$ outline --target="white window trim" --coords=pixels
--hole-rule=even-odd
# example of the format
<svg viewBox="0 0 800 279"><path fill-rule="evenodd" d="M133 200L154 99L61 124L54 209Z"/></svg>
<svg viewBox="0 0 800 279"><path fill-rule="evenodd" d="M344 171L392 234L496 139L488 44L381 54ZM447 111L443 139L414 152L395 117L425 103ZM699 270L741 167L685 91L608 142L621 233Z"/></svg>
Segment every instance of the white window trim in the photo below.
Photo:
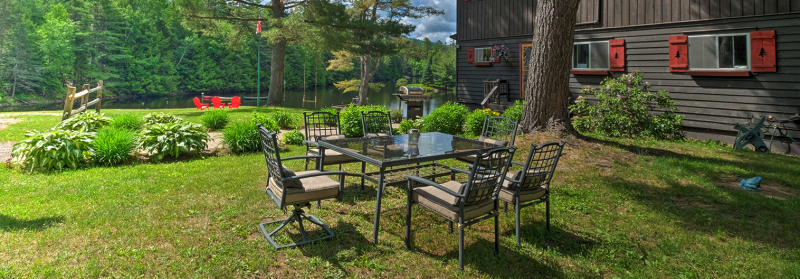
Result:
<svg viewBox="0 0 800 279"><path fill-rule="evenodd" d="M489 46L491 47L476 47L475 50L475 55L474 62L477 63L491 63L492 61L491 57L490 59L485 61L480 60L478 59L482 59L483 55L482 56L484 50L488 50L491 55L491 52L493 47Z"/></svg>
<svg viewBox="0 0 800 279"><path fill-rule="evenodd" d="M609 66L608 68L572 68L572 65L576 64L575 63L575 54L573 50L572 57L572 61L570 65L572 70L578 70L576 71L587 70L610 70L611 62L610 53L606 53L605 55L608 56ZM604 43L608 45L608 49L610 50L610 41L589 41L585 42L574 42L573 46L577 45L581 45L585 44L589 46L589 56L588 61L591 61L592 45L592 44L597 43Z"/></svg>
<svg viewBox="0 0 800 279"><path fill-rule="evenodd" d="M721 34L703 35L687 36L687 50L691 52L690 38L709 37L716 37L715 43L716 45L716 52L717 58L716 60L717 68L692 68L690 61L691 57L687 61L689 65L688 69L691 70L721 71L750 71L752 68L751 64L752 60L751 55L751 44L750 33L731 33L727 34ZM719 37L723 37L730 36L746 36L747 52L746 50L747 58L747 69L737 68L719 68ZM735 56L735 47L734 49L734 58Z"/></svg>

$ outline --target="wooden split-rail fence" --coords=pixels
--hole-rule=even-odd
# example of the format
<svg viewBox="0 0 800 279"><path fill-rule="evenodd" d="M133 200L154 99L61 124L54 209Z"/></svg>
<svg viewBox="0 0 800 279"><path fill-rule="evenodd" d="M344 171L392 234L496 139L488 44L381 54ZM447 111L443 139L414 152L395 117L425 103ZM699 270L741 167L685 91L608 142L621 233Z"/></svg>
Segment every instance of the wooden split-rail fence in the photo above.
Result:
<svg viewBox="0 0 800 279"><path fill-rule="evenodd" d="M97 87L91 88L89 84L84 84L82 90L82 91L76 93L76 88L71 86L68 89L62 117L62 121L67 119L72 116L76 115L85 111L89 107L93 105L95 106L95 111L99 113L101 108L102 95L103 91L103 82L102 80L98 82ZM76 99L81 99L79 108L73 110L73 106ZM90 101L89 98L89 94L97 91L97 98Z"/></svg>

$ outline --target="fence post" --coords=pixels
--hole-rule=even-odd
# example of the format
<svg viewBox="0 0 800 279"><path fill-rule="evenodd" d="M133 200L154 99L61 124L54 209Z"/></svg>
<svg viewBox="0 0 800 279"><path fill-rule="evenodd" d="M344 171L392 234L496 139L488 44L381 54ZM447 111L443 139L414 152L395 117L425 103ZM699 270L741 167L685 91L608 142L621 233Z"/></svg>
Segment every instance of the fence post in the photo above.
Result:
<svg viewBox="0 0 800 279"><path fill-rule="evenodd" d="M98 82L98 87L100 87L99 91L98 89L97 100L98 100L95 108L97 113L100 113L101 107L102 98L103 88L103 81L101 80L99 81Z"/></svg>
<svg viewBox="0 0 800 279"><path fill-rule="evenodd" d="M73 100L72 98L76 92L76 88L71 86L69 88L68 86L68 91L64 107L64 112L62 116L62 121L65 120L70 117L72 109L73 104Z"/></svg>
<svg viewBox="0 0 800 279"><path fill-rule="evenodd" d="M81 100L81 107L85 106L88 102L88 100L89 94L88 93L84 95ZM84 84L82 90L83 91L87 91L90 89L90 85L88 84Z"/></svg>

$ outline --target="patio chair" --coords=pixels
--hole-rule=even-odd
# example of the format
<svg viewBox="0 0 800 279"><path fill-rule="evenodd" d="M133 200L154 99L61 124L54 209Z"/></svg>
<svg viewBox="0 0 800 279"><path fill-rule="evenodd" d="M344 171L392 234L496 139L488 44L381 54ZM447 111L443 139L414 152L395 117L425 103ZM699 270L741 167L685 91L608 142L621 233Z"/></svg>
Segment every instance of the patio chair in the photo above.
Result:
<svg viewBox="0 0 800 279"><path fill-rule="evenodd" d="M486 219L494 218L495 234L495 252L499 254L499 205L497 196L515 151L515 147L505 147L490 150L485 153L477 152L470 171L455 168L451 168L451 181L441 184L426 179L411 175L407 176L408 182L407 211L405 233L405 244L408 249L412 248L411 225L411 210L413 203L417 203L448 220L452 226L453 221L458 224L459 236L459 270L463 272L464 231L466 227ZM464 183L455 181L456 173L468 174L470 178ZM415 188L414 184L423 184L428 186Z"/></svg>
<svg viewBox="0 0 800 279"><path fill-rule="evenodd" d="M393 134L392 130L391 117L390 113L384 113L380 111L372 111L365 113L362 110L361 114L362 118L362 126L364 137L392 136Z"/></svg>
<svg viewBox="0 0 800 279"><path fill-rule="evenodd" d="M225 103L222 103L220 98L216 96L212 98L212 104L214 108L220 109L224 109L225 107Z"/></svg>
<svg viewBox="0 0 800 279"><path fill-rule="evenodd" d="M514 146L514 143L517 131L518 121L503 117L491 117L486 116L485 119L483 129L479 140L488 143L504 146ZM458 158L458 160L463 162L470 163L475 162L475 154Z"/></svg>
<svg viewBox="0 0 800 279"><path fill-rule="evenodd" d="M314 170L295 173L286 168L282 163L289 160L304 159L318 156L301 156L281 159L277 142L277 135L266 130L262 125L257 124L261 140L261 144L266 160L268 172L266 191L269 196L281 210L285 210L288 205L293 207L292 214L286 219L263 223L259 225L262 232L271 244L278 249L306 244L331 238L335 235L323 222L311 215L306 215L301 207L310 206L311 202L335 198L341 200L344 172L327 172ZM278 245L273 236L287 225L296 222L303 238L302 242L285 245ZM321 227L327 235L316 239L309 239L303 224L304 220ZM266 229L265 225L279 223L278 227L269 233ZM340 175L339 183L328 177L332 175Z"/></svg>
<svg viewBox="0 0 800 279"><path fill-rule="evenodd" d="M319 112L310 113L304 112L304 124L305 134L308 141L306 141L306 156L319 156L319 148L313 143L322 140L344 139L346 137L341 133L340 126L340 122L339 113ZM332 150L325 150L323 155L325 156L324 165L338 165L341 172L342 164L361 162L351 157ZM305 170L308 170L308 166L310 161L320 162L312 158L305 159ZM364 173L367 164L361 161L362 167L362 173ZM323 170L325 166L317 166L318 170Z"/></svg>
<svg viewBox="0 0 800 279"><path fill-rule="evenodd" d="M547 143L537 147L536 144L532 144L526 163L512 162L512 164L523 167L522 171L518 171L514 173L509 172L507 177L500 190L498 198L504 201L505 205L505 212L507 212L508 203L514 204L516 212L516 246L520 247L520 217L521 209L527 207L542 203L546 204L546 222L547 230L550 231L550 183L559 160L564 146L567 143L563 141L559 143L553 142Z"/></svg>
<svg viewBox="0 0 800 279"><path fill-rule="evenodd" d="M239 108L241 101L240 97L236 96L234 96L231 100L231 101L228 106L228 108Z"/></svg>
<svg viewBox="0 0 800 279"><path fill-rule="evenodd" d="M202 103L201 102L199 98L195 97L194 96L193 101L196 107L196 110L203 110L209 107L208 104Z"/></svg>

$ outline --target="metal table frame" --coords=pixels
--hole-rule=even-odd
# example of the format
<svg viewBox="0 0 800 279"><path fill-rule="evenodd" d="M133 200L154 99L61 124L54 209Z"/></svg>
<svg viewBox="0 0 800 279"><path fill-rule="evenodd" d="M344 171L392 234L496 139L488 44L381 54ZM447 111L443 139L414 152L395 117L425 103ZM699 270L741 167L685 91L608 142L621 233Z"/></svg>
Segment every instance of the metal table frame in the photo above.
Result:
<svg viewBox="0 0 800 279"><path fill-rule="evenodd" d="M488 147L484 149L467 150L438 155L404 159L386 162L378 160L351 150L337 146L326 141L317 142L321 155L324 149L330 149L354 158L358 160L379 167L377 174L379 179L368 178L376 172L361 174L364 179L377 183L378 187L374 222L373 243L378 244L379 222L380 218L382 197L385 186L399 185L407 183L407 180L386 182L384 181L387 168L417 164L417 166L388 170L391 172L407 170L420 167L439 167L448 169L446 173L429 175L432 178L444 176L450 176L450 172L449 167L436 163L437 160L451 159L476 154L476 152L489 150L499 146ZM453 136L464 140L477 141L477 140L470 139ZM430 164L420 165L420 163L435 162ZM324 170L320 167L320 171Z"/></svg>

